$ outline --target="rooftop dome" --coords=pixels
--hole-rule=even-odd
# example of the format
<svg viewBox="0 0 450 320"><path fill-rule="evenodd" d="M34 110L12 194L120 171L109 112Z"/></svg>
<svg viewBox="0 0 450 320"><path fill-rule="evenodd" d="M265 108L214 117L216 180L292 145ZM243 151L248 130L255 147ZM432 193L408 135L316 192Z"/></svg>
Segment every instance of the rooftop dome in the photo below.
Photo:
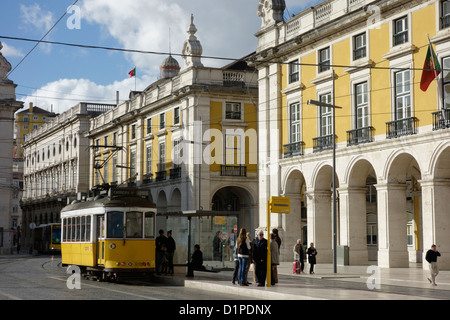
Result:
<svg viewBox="0 0 450 320"><path fill-rule="evenodd" d="M180 69L180 67L176 59L174 59L170 54L162 63L160 67L160 78L162 79L171 78L177 75Z"/></svg>

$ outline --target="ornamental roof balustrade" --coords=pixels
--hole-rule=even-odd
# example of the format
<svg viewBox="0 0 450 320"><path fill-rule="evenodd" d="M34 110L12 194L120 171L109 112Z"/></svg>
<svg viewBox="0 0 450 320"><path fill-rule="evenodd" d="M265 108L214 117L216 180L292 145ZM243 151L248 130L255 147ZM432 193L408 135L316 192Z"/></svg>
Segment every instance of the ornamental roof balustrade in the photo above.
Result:
<svg viewBox="0 0 450 320"><path fill-rule="evenodd" d="M287 41L327 23L331 21L336 20L352 12L360 10L364 12L368 16L376 14L376 6L368 6L380 1L374 0L328 0L322 2L315 6L304 10L292 16L290 19L279 25L281 30L280 35L284 35L284 39L279 39L282 41Z"/></svg>

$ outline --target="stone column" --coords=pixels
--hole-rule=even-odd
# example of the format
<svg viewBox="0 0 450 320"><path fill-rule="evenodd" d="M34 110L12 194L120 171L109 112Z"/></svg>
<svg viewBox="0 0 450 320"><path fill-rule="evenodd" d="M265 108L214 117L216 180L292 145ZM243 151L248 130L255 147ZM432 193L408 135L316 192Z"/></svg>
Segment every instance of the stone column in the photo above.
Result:
<svg viewBox="0 0 450 320"><path fill-rule="evenodd" d="M368 261L367 240L366 197L366 188L339 188L340 209L339 232L339 244L345 246L349 246L349 264L351 265L366 264Z"/></svg>
<svg viewBox="0 0 450 320"><path fill-rule="evenodd" d="M296 243L297 239L301 239L301 198L301 194L285 194L284 196L290 198L290 214L280 214L282 222L282 230L279 229L279 233L282 240L282 245L280 255L281 261L293 261L293 248Z"/></svg>
<svg viewBox="0 0 450 320"><path fill-rule="evenodd" d="M406 229L407 222L406 207L406 184L376 184L377 192L379 250L378 252L378 266L383 268L402 267L409 267L408 257Z"/></svg>
<svg viewBox="0 0 450 320"><path fill-rule="evenodd" d="M308 197L312 199L307 202L307 228L308 232L307 239L308 237L307 248L313 242L318 252L317 261L319 263L332 263L333 259L332 250L332 219L331 196L331 191L325 190L314 191L308 192Z"/></svg>
<svg viewBox="0 0 450 320"><path fill-rule="evenodd" d="M428 264L425 259L426 252L430 249L432 244L436 244L437 250L442 254L438 259L440 269L450 270L450 218L449 211L450 187L450 180L446 179L436 179L432 180L423 180L419 181L422 192L422 207L423 229L423 268L428 270Z"/></svg>

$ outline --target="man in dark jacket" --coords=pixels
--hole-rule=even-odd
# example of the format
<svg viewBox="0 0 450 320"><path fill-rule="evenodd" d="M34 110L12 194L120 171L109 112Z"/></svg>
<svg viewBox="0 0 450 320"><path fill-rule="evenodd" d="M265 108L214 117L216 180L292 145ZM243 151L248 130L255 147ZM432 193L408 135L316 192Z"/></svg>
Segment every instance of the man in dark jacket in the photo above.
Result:
<svg viewBox="0 0 450 320"><path fill-rule="evenodd" d="M432 285L436 286L436 284L435 279L439 272L439 269L437 263L437 257L441 256L442 255L438 252L435 244L434 243L428 251L427 251L425 259L429 264L431 278L427 278Z"/></svg>
<svg viewBox="0 0 450 320"><path fill-rule="evenodd" d="M267 269L267 241L264 237L264 231L259 231L257 238L253 240L252 245L252 258L255 265L255 272L258 284L258 286L265 286L266 275Z"/></svg>
<svg viewBox="0 0 450 320"><path fill-rule="evenodd" d="M160 229L162 230L159 230L159 235L155 240L155 247L156 261L155 265L157 274L160 275L161 273L162 264L163 264L165 258L166 242L166 238L164 234L164 230Z"/></svg>
<svg viewBox="0 0 450 320"><path fill-rule="evenodd" d="M168 268L168 272L166 272L170 275L172 275L174 274L174 270L173 263L174 253L176 249L176 245L175 241L172 236L172 230L168 230L170 231L167 231L166 245L167 252Z"/></svg>

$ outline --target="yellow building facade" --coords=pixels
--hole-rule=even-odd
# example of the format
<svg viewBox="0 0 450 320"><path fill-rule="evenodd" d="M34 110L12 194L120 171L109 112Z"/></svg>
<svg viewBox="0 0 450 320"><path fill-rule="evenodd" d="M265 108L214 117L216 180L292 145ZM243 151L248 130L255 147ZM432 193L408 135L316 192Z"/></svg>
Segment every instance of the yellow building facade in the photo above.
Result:
<svg viewBox="0 0 450 320"><path fill-rule="evenodd" d="M291 197L291 215L272 215L271 225L278 227L284 237L293 244L299 237L306 246L312 241L321 253L321 262L331 262L333 257L333 206L332 202L333 142L333 122L335 131L335 161L337 224L337 249L344 253L338 257L340 262L346 264L378 263L382 267L408 266L409 262L423 262L424 253L436 242L441 253L450 251L449 237L444 230L450 223L444 204L450 193L450 169L449 90L450 40L450 8L446 1L355 1L329 0L298 13L285 22L275 11L285 9L281 7L271 10L260 9L259 14L263 18L261 28L256 34L258 41L257 53L251 58L258 70L259 88L258 122L260 166L260 203L264 203L272 196L282 195ZM440 74L424 92L420 87L424 64L430 44L436 53L441 69ZM280 1L261 1L265 9ZM260 208L260 221L264 221L265 208ZM443 264L450 269L450 260L443 258ZM335 108L320 106L315 102L327 103ZM262 138L265 132L271 135L269 139ZM289 246L284 249L288 258Z"/></svg>
<svg viewBox="0 0 450 320"><path fill-rule="evenodd" d="M196 30L192 20L188 30L190 36L184 47L191 47L189 55L183 52L184 66L180 67L176 59L170 56L162 62L160 78L142 91L130 93L129 99L112 110L92 119L90 132L92 172L90 182L93 187L107 183L111 185L131 185L150 190L151 196L158 208L157 229L173 229L177 242L177 252L184 252L187 245L187 220L176 224L168 217L189 213L198 216L206 214L201 227L206 233L192 232L192 237L201 244L207 261L218 257L210 257L215 230L228 234L227 253L222 253L221 259L232 263L230 240L241 226L253 231L257 224L258 171L257 164L257 72L241 59L221 68L205 67L195 53L202 49L194 35ZM221 223L223 219L211 219L218 211L236 218L231 225ZM186 257L176 257L175 261L183 262Z"/></svg>

